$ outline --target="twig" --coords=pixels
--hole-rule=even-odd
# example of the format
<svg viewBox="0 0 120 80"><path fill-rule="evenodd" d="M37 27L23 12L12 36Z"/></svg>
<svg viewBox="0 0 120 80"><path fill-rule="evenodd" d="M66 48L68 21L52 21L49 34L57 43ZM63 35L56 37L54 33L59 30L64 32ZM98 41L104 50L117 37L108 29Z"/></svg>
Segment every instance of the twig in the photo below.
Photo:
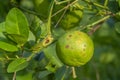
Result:
<svg viewBox="0 0 120 80"><path fill-rule="evenodd" d="M92 63L94 70L95 68L96 76L96 80L100 80L100 75L98 70L95 64L93 63Z"/></svg>
<svg viewBox="0 0 120 80"><path fill-rule="evenodd" d="M107 16L91 24L86 27L89 28L92 26L92 29L87 33L90 35L91 35L97 30L100 28L102 23L109 18L110 18L110 15Z"/></svg>
<svg viewBox="0 0 120 80"><path fill-rule="evenodd" d="M16 72L14 72L13 79L11 80L16 80Z"/></svg>
<svg viewBox="0 0 120 80"><path fill-rule="evenodd" d="M78 1L75 1L71 3L66 6L58 11L51 16L53 17L59 13L72 5Z"/></svg>
<svg viewBox="0 0 120 80"><path fill-rule="evenodd" d="M64 16L68 8L67 7L57 22L55 26L56 28L57 26L60 22Z"/></svg>
<svg viewBox="0 0 120 80"><path fill-rule="evenodd" d="M82 30L86 28L91 29L91 27L92 27L99 24L103 22L111 17L111 15L108 15L106 16L101 19L100 19L93 23L85 26L79 26L81 27L80 30Z"/></svg>
<svg viewBox="0 0 120 80"><path fill-rule="evenodd" d="M88 28L92 26L94 26L108 19L109 17L110 19L110 15L106 16L103 18L89 25L87 25Z"/></svg>
<svg viewBox="0 0 120 80"><path fill-rule="evenodd" d="M101 27L101 24L99 24L95 26L94 25L93 29L92 29L87 33L90 35L91 35L97 30Z"/></svg>
<svg viewBox="0 0 120 80"><path fill-rule="evenodd" d="M104 9L108 9L108 7L104 6L94 2L92 2L89 0L81 0L88 3L89 4L99 7Z"/></svg>
<svg viewBox="0 0 120 80"><path fill-rule="evenodd" d="M75 67L72 67L72 70L73 78L77 78L76 71L75 72Z"/></svg>

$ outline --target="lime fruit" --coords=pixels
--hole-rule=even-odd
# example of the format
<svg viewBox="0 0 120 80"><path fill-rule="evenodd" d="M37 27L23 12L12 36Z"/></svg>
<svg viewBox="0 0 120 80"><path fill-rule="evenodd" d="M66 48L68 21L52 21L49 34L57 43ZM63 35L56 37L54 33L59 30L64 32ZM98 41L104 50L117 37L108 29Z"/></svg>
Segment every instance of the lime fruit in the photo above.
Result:
<svg viewBox="0 0 120 80"><path fill-rule="evenodd" d="M36 12L40 14L38 15L42 15L40 17L44 19L48 18L48 16L50 4L51 1L47 0L33 0L34 6Z"/></svg>
<svg viewBox="0 0 120 80"><path fill-rule="evenodd" d="M67 30L74 27L78 26L81 20L83 15L83 11L78 9L79 10L75 9L73 10L71 10L67 11L67 12L63 18L60 23L60 27L61 27L66 30Z"/></svg>
<svg viewBox="0 0 120 80"><path fill-rule="evenodd" d="M94 46L92 41L90 37L85 33L80 31L70 31L66 33L61 37L59 38L57 43L56 44L56 52L60 60L65 64L69 66L80 66L85 64L92 58L94 50Z"/></svg>

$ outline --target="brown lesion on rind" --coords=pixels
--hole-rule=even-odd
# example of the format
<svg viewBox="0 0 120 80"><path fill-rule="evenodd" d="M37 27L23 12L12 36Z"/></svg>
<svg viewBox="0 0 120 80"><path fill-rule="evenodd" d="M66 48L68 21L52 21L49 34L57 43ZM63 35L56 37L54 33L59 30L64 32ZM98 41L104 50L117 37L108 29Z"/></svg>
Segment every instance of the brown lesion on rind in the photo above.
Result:
<svg viewBox="0 0 120 80"><path fill-rule="evenodd" d="M86 47L86 44L84 44L84 47Z"/></svg>
<svg viewBox="0 0 120 80"><path fill-rule="evenodd" d="M69 37L72 37L72 35L69 35Z"/></svg>
<svg viewBox="0 0 120 80"><path fill-rule="evenodd" d="M65 48L69 48L71 46L67 45L66 44Z"/></svg>
<svg viewBox="0 0 120 80"><path fill-rule="evenodd" d="M86 49L86 44L84 44L83 47L83 51L87 50Z"/></svg>
<svg viewBox="0 0 120 80"><path fill-rule="evenodd" d="M85 51L85 48L83 48L83 51Z"/></svg>

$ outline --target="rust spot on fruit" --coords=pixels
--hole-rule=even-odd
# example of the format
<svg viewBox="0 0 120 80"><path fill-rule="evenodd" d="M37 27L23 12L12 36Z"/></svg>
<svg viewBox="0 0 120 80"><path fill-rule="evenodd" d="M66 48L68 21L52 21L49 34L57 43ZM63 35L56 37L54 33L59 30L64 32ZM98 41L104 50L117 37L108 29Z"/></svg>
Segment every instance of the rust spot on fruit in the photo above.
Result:
<svg viewBox="0 0 120 80"><path fill-rule="evenodd" d="M85 57L86 56L85 53L82 53L82 56Z"/></svg>
<svg viewBox="0 0 120 80"><path fill-rule="evenodd" d="M84 46L85 47L86 47L85 43Z"/></svg>
<svg viewBox="0 0 120 80"><path fill-rule="evenodd" d="M69 38L66 39L69 40Z"/></svg>
<svg viewBox="0 0 120 80"><path fill-rule="evenodd" d="M69 35L69 37L72 37L72 35Z"/></svg>
<svg viewBox="0 0 120 80"><path fill-rule="evenodd" d="M83 48L83 51L85 51L85 48Z"/></svg>
<svg viewBox="0 0 120 80"><path fill-rule="evenodd" d="M67 45L66 44L65 48L69 48L71 46Z"/></svg>

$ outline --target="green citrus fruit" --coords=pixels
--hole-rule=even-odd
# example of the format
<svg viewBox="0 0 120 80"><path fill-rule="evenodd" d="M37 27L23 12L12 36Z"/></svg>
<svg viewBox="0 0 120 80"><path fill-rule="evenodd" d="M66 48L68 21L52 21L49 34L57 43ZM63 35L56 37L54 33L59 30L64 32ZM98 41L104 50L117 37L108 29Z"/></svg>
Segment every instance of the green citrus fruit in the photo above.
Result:
<svg viewBox="0 0 120 80"><path fill-rule="evenodd" d="M67 11L62 19L59 24L59 26L60 26L64 29L68 29L73 27L78 26L78 25L81 20L83 12L82 11L79 7L78 9L78 6L82 6L77 3L73 5L67 9ZM36 12L40 14L40 16L39 16L42 20L46 20L48 18L50 5L51 1L52 0L33 0L34 5L35 9ZM59 4L61 5L56 4L54 5L53 14L57 13L58 11L64 8L69 4L65 3L63 4ZM63 14L64 13L64 9L63 11L61 11L53 17L52 18L52 22L54 22L56 24L59 20ZM76 6L77 4L77 8Z"/></svg>
<svg viewBox="0 0 120 80"><path fill-rule="evenodd" d="M56 52L60 60L65 64L71 66L80 66L85 64L90 60L93 55L94 47L92 40L90 38L86 33L78 31L72 31L68 32L58 39L58 41L56 45Z"/></svg>
<svg viewBox="0 0 120 80"><path fill-rule="evenodd" d="M81 20L83 15L83 11L82 10L77 8L78 7L74 7L74 4L72 8L71 6L66 12L61 20L59 24L59 26L66 30L67 30L74 27L78 26ZM63 15L64 11L61 12L54 17L53 18L55 23L59 22L58 21L61 17ZM56 6L55 9L54 13L58 11L63 8L65 7L61 5L62 6ZM77 3L76 2L76 4L77 4ZM78 3L78 5L79 5L79 4Z"/></svg>
<svg viewBox="0 0 120 80"><path fill-rule="evenodd" d="M69 10L65 15L61 21L60 24L61 27L66 30L74 27L78 26L82 18L83 12L82 11L78 9L73 9L75 10Z"/></svg>
<svg viewBox="0 0 120 80"><path fill-rule="evenodd" d="M50 4L51 1L49 0L33 0L34 5L35 9L35 11L41 15L40 17L43 18L47 18L48 16Z"/></svg>

